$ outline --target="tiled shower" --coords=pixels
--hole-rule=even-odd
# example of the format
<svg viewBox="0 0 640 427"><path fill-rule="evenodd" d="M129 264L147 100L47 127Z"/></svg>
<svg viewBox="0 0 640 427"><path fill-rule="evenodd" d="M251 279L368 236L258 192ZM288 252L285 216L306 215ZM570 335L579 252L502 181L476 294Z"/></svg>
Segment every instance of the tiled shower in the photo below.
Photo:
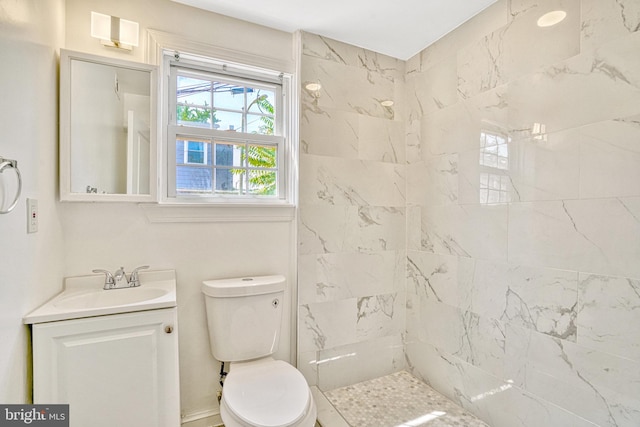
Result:
<svg viewBox="0 0 640 427"><path fill-rule="evenodd" d="M320 82L320 92L303 92L301 127L299 255L299 366L311 384L325 391L399 371L409 371L492 426L640 426L640 98L640 3L636 0L501 0L406 62L307 33L303 34L302 82ZM553 27L538 27L537 18L552 10L565 10L566 19ZM394 100L394 106L382 106L384 100Z"/></svg>

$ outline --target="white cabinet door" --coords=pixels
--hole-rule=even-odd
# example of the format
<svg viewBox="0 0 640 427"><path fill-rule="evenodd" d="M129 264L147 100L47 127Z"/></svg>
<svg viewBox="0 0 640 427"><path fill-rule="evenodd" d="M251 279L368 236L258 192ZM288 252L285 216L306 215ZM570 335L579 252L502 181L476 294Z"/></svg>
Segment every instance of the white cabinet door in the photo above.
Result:
<svg viewBox="0 0 640 427"><path fill-rule="evenodd" d="M178 360L177 313L175 308L37 324L33 325L34 404L69 403L70 427L178 427L180 423Z"/></svg>

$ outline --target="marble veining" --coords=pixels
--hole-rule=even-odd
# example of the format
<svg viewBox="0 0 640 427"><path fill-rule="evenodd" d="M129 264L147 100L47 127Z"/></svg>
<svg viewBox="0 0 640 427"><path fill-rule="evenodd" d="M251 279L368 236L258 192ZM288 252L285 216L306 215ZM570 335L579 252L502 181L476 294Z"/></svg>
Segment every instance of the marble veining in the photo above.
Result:
<svg viewBox="0 0 640 427"><path fill-rule="evenodd" d="M421 245L423 250L430 252L486 259L501 260L506 260L507 254L507 232L506 228L507 206L493 205L486 206L474 205L450 205L439 207L421 207Z"/></svg>
<svg viewBox="0 0 640 427"><path fill-rule="evenodd" d="M637 238L640 233L640 224L637 220L639 206L634 198L614 199L572 200L553 202L522 203L511 207L509 211L511 225L509 231L510 263L548 266L577 271L589 271L606 275L621 275L625 277L640 277L640 265L636 262L640 253L640 242ZM538 235L534 241L529 238L532 233Z"/></svg>
<svg viewBox="0 0 640 427"><path fill-rule="evenodd" d="M299 256L298 280L300 284L299 301L304 304L344 299L354 297L389 294L404 289L404 251L376 250L372 251L328 253L322 254L307 254Z"/></svg>
<svg viewBox="0 0 640 427"><path fill-rule="evenodd" d="M533 330L555 337L575 342L577 331L576 320L578 313L577 302L578 275L574 272L568 271L515 266L509 269L509 285L507 290L506 305L501 318L511 324L521 325Z"/></svg>
<svg viewBox="0 0 640 427"><path fill-rule="evenodd" d="M581 34L583 49L593 49L607 42L618 39L640 30L640 6L636 0L583 0L582 4L583 8L583 21Z"/></svg>
<svg viewBox="0 0 640 427"><path fill-rule="evenodd" d="M627 278L608 277L599 275L580 274L579 290L578 344L623 356L636 361L640 361L640 328L632 326L640 324L640 280Z"/></svg>
<svg viewBox="0 0 640 427"><path fill-rule="evenodd" d="M519 368L511 370L516 365L509 364L508 368L516 384L537 395L544 391L547 400L580 414L587 419L601 426L636 426L640 419L640 403L637 398L640 385L638 363L606 353L600 353L567 341L538 334L532 331L526 332L517 328L509 328L507 332L508 353L513 359L519 361Z"/></svg>
<svg viewBox="0 0 640 427"><path fill-rule="evenodd" d="M533 123L545 124L547 133L567 129L597 122L640 113L640 102L638 96L640 89L640 64L638 56L634 54L639 49L640 33L634 33L618 42L606 44L591 52L581 53L562 62L545 67L510 83L509 88L509 129L525 129L528 135L533 135ZM579 111L572 107L577 104L584 106ZM572 98L572 102L565 101Z"/></svg>

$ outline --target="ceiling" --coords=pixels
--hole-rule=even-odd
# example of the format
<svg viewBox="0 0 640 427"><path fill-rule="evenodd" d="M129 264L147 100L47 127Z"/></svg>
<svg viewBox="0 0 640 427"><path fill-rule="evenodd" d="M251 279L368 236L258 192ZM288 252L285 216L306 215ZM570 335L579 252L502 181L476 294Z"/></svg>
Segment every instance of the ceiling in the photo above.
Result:
<svg viewBox="0 0 640 427"><path fill-rule="evenodd" d="M404 60L408 59L498 0L296 0L173 0L184 4L288 32L302 30L337 40Z"/></svg>

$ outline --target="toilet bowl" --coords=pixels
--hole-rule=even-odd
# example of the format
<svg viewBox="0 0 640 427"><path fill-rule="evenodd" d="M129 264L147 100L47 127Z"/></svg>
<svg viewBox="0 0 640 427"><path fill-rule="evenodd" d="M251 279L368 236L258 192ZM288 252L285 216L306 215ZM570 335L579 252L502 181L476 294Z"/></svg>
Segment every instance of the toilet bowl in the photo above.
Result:
<svg viewBox="0 0 640 427"><path fill-rule="evenodd" d="M291 426L302 427L314 427L316 419L317 410L306 381L300 372L288 363L270 358L265 358L254 361L237 363L233 363L224 383L221 404L221 415L226 427L287 427Z"/></svg>
<svg viewBox="0 0 640 427"><path fill-rule="evenodd" d="M310 389L303 375L293 366L283 360L275 360L272 356L278 348L284 298L285 280L283 276L261 276L233 279L211 280L203 282L202 291L205 295L206 311L211 352L218 361L231 363L223 385L220 412L225 427L313 427L316 421L317 411Z"/></svg>

